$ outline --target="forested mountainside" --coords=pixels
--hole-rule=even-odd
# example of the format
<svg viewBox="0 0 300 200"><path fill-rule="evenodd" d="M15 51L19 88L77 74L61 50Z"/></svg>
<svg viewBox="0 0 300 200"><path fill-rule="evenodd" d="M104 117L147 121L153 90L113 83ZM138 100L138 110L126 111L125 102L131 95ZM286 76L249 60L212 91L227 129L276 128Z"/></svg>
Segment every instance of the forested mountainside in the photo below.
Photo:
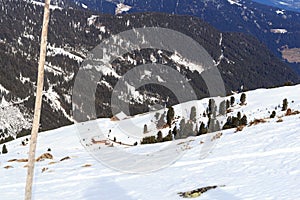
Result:
<svg viewBox="0 0 300 200"><path fill-rule="evenodd" d="M286 60L287 64L300 74L300 61L296 62L287 58L283 53L284 48L293 49L292 54L299 51L300 45L300 13L287 10L282 7L292 7L299 10L300 5L298 1L294 1L256 0L262 3L272 5L272 6L260 4L253 1L229 0L167 0L132 0L118 1L96 0L62 0L59 2L71 2L84 9L98 11L104 13L114 14L116 13L157 12L195 16L200 18L209 23L221 31L241 32L253 35L266 45L279 59Z"/></svg>
<svg viewBox="0 0 300 200"><path fill-rule="evenodd" d="M45 89L41 125L41 130L51 129L72 123L72 108L71 101L73 84L80 65L90 51L104 39L110 36L135 27L160 27L172 29L185 34L201 44L208 52L214 60L224 80L227 92L238 89L242 86L246 89L253 89L261 87L271 87L289 82L298 82L298 77L292 70L269 51L265 45L253 37L241 33L221 32L200 19L196 17L157 13L139 13L113 16L84 10L70 9L64 9L57 6L52 6L49 33L47 60L45 68ZM28 1L6 0L0 2L1 17L0 46L0 75L1 113L0 124L2 132L5 137L9 135L15 136L21 132L25 133L30 126L33 110L38 57L43 8L40 4ZM124 74L128 70L141 63L152 63L154 56L157 63L167 64L187 76L199 99L209 95L200 72L193 70L174 59L175 53L163 51L161 55L157 50L138 49L134 52L130 52L115 60L112 66L113 71L120 75ZM110 98L112 89L118 80L115 76L108 74L99 81L95 104L98 117L108 117L112 115L110 108ZM138 90L141 95L145 94L144 102L137 102L133 97L131 101L131 115L147 111L149 108L143 103L154 104L160 103L172 94L164 88L155 86L147 86ZM174 105L176 99L168 103Z"/></svg>

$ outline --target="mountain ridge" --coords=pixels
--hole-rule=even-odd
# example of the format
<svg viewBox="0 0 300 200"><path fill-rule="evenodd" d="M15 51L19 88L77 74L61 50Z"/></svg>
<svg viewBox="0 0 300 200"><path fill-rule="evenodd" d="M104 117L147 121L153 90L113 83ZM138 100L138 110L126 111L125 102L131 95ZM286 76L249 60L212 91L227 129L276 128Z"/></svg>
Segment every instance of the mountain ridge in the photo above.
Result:
<svg viewBox="0 0 300 200"><path fill-rule="evenodd" d="M282 63L259 42L255 38L247 36L241 33L222 33L201 20L191 16L178 16L169 14L145 13L131 14L120 16L100 15L91 23L91 17L98 14L90 11L66 10L54 9L51 14L47 60L45 68L45 87L44 91L41 130L47 130L72 123L72 113L71 96L74 79L82 61L86 55L102 39L134 27L155 26L173 29L188 35L200 43L211 55L215 62L219 64L219 69L224 79L227 92L234 90L239 90L242 85L249 90L260 87L272 87L276 85L282 85L288 81L297 82L298 78L287 66ZM4 27L0 32L1 59L0 63L1 105L9 103L9 108L25 113L21 118L25 117L26 121L15 119L23 124L12 127L8 122L4 122L3 129L7 128L13 136L22 131L22 125L29 128L26 124L30 124L34 103L34 91L36 79L37 64L39 37L41 26L42 7L40 5L23 2L16 4L17 1L8 1L2 3L0 9L6 14L1 16ZM151 63L151 54L155 55L158 62L166 61L174 70L178 67L192 80L192 84L199 98L207 96L206 87L200 77L199 73L189 70L189 66L184 66L175 60L172 52L165 52L163 58L155 51L144 50L136 53L144 59L135 60L140 63ZM111 88L118 80L111 76L107 76L98 86L98 91L104 91L104 96L98 95L95 102L98 117L111 116L110 99ZM136 66L130 62L129 56L132 60L133 55L129 53L113 63L116 71L118 66L122 66L119 71L120 75ZM164 99L173 94L165 89L152 86L145 88L156 100ZM135 105L131 108L132 114L142 113L149 109L147 106L134 101ZM219 44L221 35L224 39L222 45ZM155 104L160 102L150 102L146 100L147 104ZM9 112L6 107L1 113ZM238 49L247 49L246 53ZM139 90L142 95L145 89ZM20 15L13 15L16 11ZM130 25L126 26L129 19ZM174 100L171 104L177 103Z"/></svg>

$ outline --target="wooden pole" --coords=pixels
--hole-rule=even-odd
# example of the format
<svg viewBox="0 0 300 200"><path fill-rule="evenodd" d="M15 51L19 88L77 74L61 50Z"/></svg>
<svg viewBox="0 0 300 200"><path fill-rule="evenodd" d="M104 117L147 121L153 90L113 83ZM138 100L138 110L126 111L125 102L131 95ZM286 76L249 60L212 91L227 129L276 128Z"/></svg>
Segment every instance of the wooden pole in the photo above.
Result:
<svg viewBox="0 0 300 200"><path fill-rule="evenodd" d="M37 87L36 92L36 96L34 112L34 116L31 134L31 138L30 143L28 161L28 167L26 183L25 194L25 200L31 200L32 198L32 187L34 172L35 156L37 140L38 132L39 128L41 111L42 101L42 97L44 81L44 67L46 56L47 38L48 30L48 26L50 14L50 0L45 0L44 10L43 23L41 38L39 61L38 68Z"/></svg>

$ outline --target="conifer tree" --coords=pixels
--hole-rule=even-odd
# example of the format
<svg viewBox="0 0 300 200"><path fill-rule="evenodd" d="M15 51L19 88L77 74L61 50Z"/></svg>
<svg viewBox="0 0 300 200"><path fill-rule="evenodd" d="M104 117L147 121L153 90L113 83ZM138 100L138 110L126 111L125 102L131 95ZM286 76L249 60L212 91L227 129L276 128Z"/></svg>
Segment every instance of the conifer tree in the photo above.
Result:
<svg viewBox="0 0 300 200"><path fill-rule="evenodd" d="M160 118L157 123L157 128L162 128L165 124L165 114L162 114Z"/></svg>
<svg viewBox="0 0 300 200"><path fill-rule="evenodd" d="M143 132L144 134L148 132L147 127L147 123L146 125L145 123Z"/></svg>
<svg viewBox="0 0 300 200"><path fill-rule="evenodd" d="M180 128L179 126L179 135L181 139L181 135L183 134L186 123L185 125L185 120L186 119L182 118L179 124Z"/></svg>
<svg viewBox="0 0 300 200"><path fill-rule="evenodd" d="M162 132L160 131L158 131L157 136L157 142L162 142L163 140Z"/></svg>
<svg viewBox="0 0 300 200"><path fill-rule="evenodd" d="M276 112L274 111L273 110L270 116L270 118L274 118L276 116Z"/></svg>
<svg viewBox="0 0 300 200"><path fill-rule="evenodd" d="M226 110L229 109L230 105L230 101L228 100L226 100Z"/></svg>
<svg viewBox="0 0 300 200"><path fill-rule="evenodd" d="M237 114L237 117L240 121L241 119L241 114L240 110Z"/></svg>
<svg viewBox="0 0 300 200"><path fill-rule="evenodd" d="M288 102L286 98L283 100L282 112L283 111L287 110L288 104Z"/></svg>
<svg viewBox="0 0 300 200"><path fill-rule="evenodd" d="M230 101L230 105L233 106L235 102L235 100L234 96L231 96Z"/></svg>
<svg viewBox="0 0 300 200"><path fill-rule="evenodd" d="M243 115L243 116L240 121L240 124L243 125L247 125L247 119L246 115Z"/></svg>
<svg viewBox="0 0 300 200"><path fill-rule="evenodd" d="M215 131L217 131L221 130L219 121L217 120L216 119L215 127Z"/></svg>
<svg viewBox="0 0 300 200"><path fill-rule="evenodd" d="M175 128L174 126L172 133L174 136L175 139L177 135L177 128L175 124Z"/></svg>
<svg viewBox="0 0 300 200"><path fill-rule="evenodd" d="M215 111L216 108L215 101L214 99L209 99L208 112L209 115L213 113L215 113L216 109Z"/></svg>
<svg viewBox="0 0 300 200"><path fill-rule="evenodd" d="M174 118L175 113L173 107L169 107L167 114L167 123L169 126L170 128L172 123L172 122Z"/></svg>
<svg viewBox="0 0 300 200"><path fill-rule="evenodd" d="M166 141L172 141L173 139L172 132L173 131L169 130L168 135L165 137L163 139L164 143Z"/></svg>
<svg viewBox="0 0 300 200"><path fill-rule="evenodd" d="M194 105L192 108L191 106L190 119L191 121L195 122L196 120L196 108Z"/></svg>
<svg viewBox="0 0 300 200"><path fill-rule="evenodd" d="M246 99L246 94L244 93L242 93L240 99L241 105L245 105Z"/></svg>
<svg viewBox="0 0 300 200"><path fill-rule="evenodd" d="M226 104L225 100L221 102L219 106L219 114L221 115L225 115L226 113Z"/></svg>
<svg viewBox="0 0 300 200"><path fill-rule="evenodd" d="M8 151L6 146L5 143L2 147L2 154L4 154L8 153Z"/></svg>
<svg viewBox="0 0 300 200"><path fill-rule="evenodd" d="M202 135L207 133L207 128L205 128L205 124L202 122L200 126L199 132L198 135Z"/></svg>

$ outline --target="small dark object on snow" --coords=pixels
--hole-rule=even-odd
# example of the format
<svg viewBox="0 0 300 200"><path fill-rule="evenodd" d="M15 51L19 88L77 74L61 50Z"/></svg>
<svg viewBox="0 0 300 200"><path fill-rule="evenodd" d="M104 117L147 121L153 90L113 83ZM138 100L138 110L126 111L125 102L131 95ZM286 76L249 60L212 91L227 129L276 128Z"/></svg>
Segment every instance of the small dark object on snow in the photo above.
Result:
<svg viewBox="0 0 300 200"><path fill-rule="evenodd" d="M63 158L59 161L62 161L70 159L72 159L68 156L67 156Z"/></svg>
<svg viewBox="0 0 300 200"><path fill-rule="evenodd" d="M180 194L178 195L184 198L194 198L198 197L202 194L208 191L209 190L217 188L219 186L214 185L216 186L208 186L204 187L189 191L185 192L181 192L177 193Z"/></svg>

